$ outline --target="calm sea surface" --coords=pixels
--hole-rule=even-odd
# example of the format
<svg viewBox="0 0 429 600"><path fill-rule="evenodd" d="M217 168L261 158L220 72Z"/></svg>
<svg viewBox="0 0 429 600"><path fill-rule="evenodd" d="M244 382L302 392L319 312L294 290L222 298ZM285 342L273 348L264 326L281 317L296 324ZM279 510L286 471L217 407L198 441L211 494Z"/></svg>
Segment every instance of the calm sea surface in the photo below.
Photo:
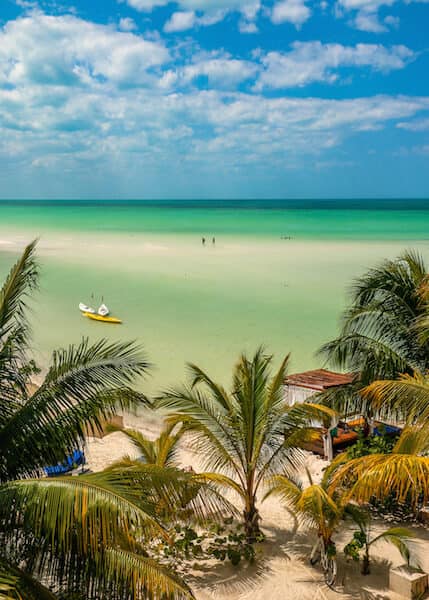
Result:
<svg viewBox="0 0 429 600"><path fill-rule="evenodd" d="M32 307L34 334L34 355L45 366L51 350L82 338L135 339L144 346L154 367L151 378L144 384L149 393L183 380L186 361L196 362L228 384L231 365L242 350L252 351L261 342L279 358L291 351L291 369L296 371L321 365L315 353L320 344L336 335L341 311L346 302L348 288L355 277L384 258L392 258L408 248L416 248L429 261L429 202L385 201L381 202L245 202L139 202L122 204L110 202L20 202L0 203L0 273L3 277L25 243L38 236L41 271L41 288ZM91 303L91 293L96 304L102 296L113 312L125 321L122 326L109 326L88 321L80 315L77 306L80 301Z"/></svg>

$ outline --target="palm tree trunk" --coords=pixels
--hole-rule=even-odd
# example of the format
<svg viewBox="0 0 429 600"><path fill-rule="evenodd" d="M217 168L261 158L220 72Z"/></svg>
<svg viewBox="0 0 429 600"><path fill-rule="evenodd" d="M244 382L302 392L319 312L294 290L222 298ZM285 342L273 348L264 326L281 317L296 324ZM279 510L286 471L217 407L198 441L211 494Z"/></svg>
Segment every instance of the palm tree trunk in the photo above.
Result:
<svg viewBox="0 0 429 600"><path fill-rule="evenodd" d="M261 519L258 509L256 507L256 498L253 489L253 479L251 476L248 481L247 496L245 506L243 513L244 525L244 529L246 536L247 544L254 544L257 538L261 533L259 526L259 522Z"/></svg>
<svg viewBox="0 0 429 600"><path fill-rule="evenodd" d="M365 546L365 552L363 558L361 571L362 575L369 575L370 573L370 566L369 547L367 543Z"/></svg>
<svg viewBox="0 0 429 600"><path fill-rule="evenodd" d="M252 493L250 498L246 502L246 506L243 512L244 524L246 539L249 544L254 543L261 532L259 526L260 516L255 504L255 499Z"/></svg>

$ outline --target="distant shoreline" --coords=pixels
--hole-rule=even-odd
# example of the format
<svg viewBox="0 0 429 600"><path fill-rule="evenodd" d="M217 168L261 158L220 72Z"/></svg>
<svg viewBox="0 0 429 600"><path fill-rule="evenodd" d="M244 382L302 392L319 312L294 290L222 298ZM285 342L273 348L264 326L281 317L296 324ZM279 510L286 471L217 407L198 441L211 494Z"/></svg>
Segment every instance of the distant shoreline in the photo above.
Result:
<svg viewBox="0 0 429 600"><path fill-rule="evenodd" d="M200 208L205 209L278 210L304 210L308 209L319 210L429 210L429 197L427 198L404 198L328 199L0 199L0 206L27 207L54 207L58 208L69 207L103 207L107 206L120 208L133 207L179 208L188 209Z"/></svg>

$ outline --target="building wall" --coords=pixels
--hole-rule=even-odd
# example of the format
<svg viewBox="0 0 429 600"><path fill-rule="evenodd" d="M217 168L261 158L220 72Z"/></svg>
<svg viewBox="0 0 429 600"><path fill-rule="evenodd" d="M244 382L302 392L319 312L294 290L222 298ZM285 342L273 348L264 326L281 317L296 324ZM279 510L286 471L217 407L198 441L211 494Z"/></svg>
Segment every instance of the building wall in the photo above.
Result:
<svg viewBox="0 0 429 600"><path fill-rule="evenodd" d="M296 403L300 403L304 401L315 393L316 393L316 390L294 385L287 385L287 383L284 387L284 394L285 402L289 405Z"/></svg>

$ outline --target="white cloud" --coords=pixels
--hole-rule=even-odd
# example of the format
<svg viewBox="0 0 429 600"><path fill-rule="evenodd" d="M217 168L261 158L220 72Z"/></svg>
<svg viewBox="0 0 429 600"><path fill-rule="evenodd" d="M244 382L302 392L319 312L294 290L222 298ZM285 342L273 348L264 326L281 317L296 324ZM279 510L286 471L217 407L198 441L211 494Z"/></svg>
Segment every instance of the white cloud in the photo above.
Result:
<svg viewBox="0 0 429 600"><path fill-rule="evenodd" d="M161 6L165 6L165 5L169 4L170 0L119 0L120 2L124 1L131 7L139 11L150 11L154 8Z"/></svg>
<svg viewBox="0 0 429 600"><path fill-rule="evenodd" d="M297 27L299 27L311 17L311 11L305 3L305 0L282 0L274 5L271 15L271 19L273 23L278 24L286 22L289 22L293 24Z"/></svg>
<svg viewBox="0 0 429 600"><path fill-rule="evenodd" d="M355 10L370 13L376 13L381 6L390 6L394 4L396 0L338 0L338 4L347 11L351 11Z"/></svg>
<svg viewBox="0 0 429 600"><path fill-rule="evenodd" d="M386 24L392 27L397 29L399 27L400 23L400 19L401 18L390 15L389 15L385 17L384 22Z"/></svg>
<svg viewBox="0 0 429 600"><path fill-rule="evenodd" d="M255 23L251 21L247 21L244 19L240 19L238 26L240 33L252 34L258 32L258 28Z"/></svg>
<svg viewBox="0 0 429 600"><path fill-rule="evenodd" d="M224 18L228 13L236 11L240 13L243 17L243 22L248 23L248 30L250 31L251 25L261 8L261 0L178 0L174 3L180 10L174 12L172 16L166 23L164 28L166 32L181 31L188 29L195 26L205 26L215 24ZM149 12L155 8L173 3L173 0L118 0L121 1L126 1L128 5L137 10ZM191 14L195 15L191 20Z"/></svg>
<svg viewBox="0 0 429 600"><path fill-rule="evenodd" d="M191 83L202 76L206 77L210 86L223 89L233 88L242 82L254 78L260 67L249 61L234 59L227 55L218 56L214 53L211 55L203 55L194 57L193 63L185 66L178 70L178 82L182 84Z"/></svg>
<svg viewBox="0 0 429 600"><path fill-rule="evenodd" d="M368 9L366 10L359 10L351 23L356 29L373 33L383 33L388 31L388 27L398 28L400 22L400 18L390 15L386 16L382 23L377 12L373 12Z"/></svg>
<svg viewBox="0 0 429 600"><path fill-rule="evenodd" d="M119 29L122 31L127 31L127 32L136 30L137 26L135 22L132 18L127 17L125 18L121 18L119 22Z"/></svg>
<svg viewBox="0 0 429 600"><path fill-rule="evenodd" d="M39 193L45 182L58 187L70 172L72 179L64 193L73 195L73 182L86 180L93 186L98 173L109 173L110 190L122 177L124 188L118 195L129 194L132 181L140 185L134 192L140 194L153 172L153 190L164 189L165 165L169 165L170 174L187 170L187 181L201 177L207 187L207 177L217 180L233 168L241 170L246 178L254 176L256 170L281 172L285 169L302 166L307 157L314 157L319 161L330 160L332 150L358 131L362 135L379 135L376 130L429 112L429 98L379 96L346 100L329 100L314 98L266 98L261 95L192 90L187 93L163 93L142 88L90 89L86 87L48 90L41 85L16 91L0 90L0 165L14 165L22 175L36 169L42 176Z"/></svg>
<svg viewBox="0 0 429 600"><path fill-rule="evenodd" d="M420 119L408 122L402 122L397 124L397 127L403 129L415 132L429 131L429 117L424 119Z"/></svg>
<svg viewBox="0 0 429 600"><path fill-rule="evenodd" d="M208 26L213 25L223 20L225 13L224 11L216 11L203 14L199 16L193 11L180 11L172 14L169 20L164 24L164 31L168 33L188 30L198 26Z"/></svg>
<svg viewBox="0 0 429 600"><path fill-rule="evenodd" d="M171 16L169 20L165 23L164 30L166 32L174 32L187 30L192 28L195 26L197 18L194 11L182 11L180 12L174 12Z"/></svg>
<svg viewBox="0 0 429 600"><path fill-rule="evenodd" d="M338 69L346 67L368 67L374 70L385 72L403 68L414 58L414 53L405 46L394 46L390 48L374 44L358 44L354 46L344 46L340 44L323 44L318 41L312 42L295 42L291 45L292 50L286 53L274 52L261 56L261 61L264 67L256 85L257 90L265 87L276 88L299 87L315 82L334 83L338 78Z"/></svg>
<svg viewBox="0 0 429 600"><path fill-rule="evenodd" d="M390 7L401 0L337 0L335 7L335 13L337 18L341 18L348 13L353 13L353 18L348 22L358 29L370 32L379 33L388 30L380 20L378 12L381 7ZM393 27L397 28L399 24L399 18L394 16L388 15L384 20L384 24ZM409 4L413 2L422 3L427 3L429 0L402 0L405 4Z"/></svg>
<svg viewBox="0 0 429 600"><path fill-rule="evenodd" d="M70 15L55 17L37 13L7 23L0 33L0 79L16 85L32 82L36 84L58 84L69 85L95 83L106 80L121 84L142 84L150 80L149 69L161 65L169 60L169 53L161 42L149 41L131 33L118 31L110 27L87 22Z"/></svg>
<svg viewBox="0 0 429 600"><path fill-rule="evenodd" d="M370 13L359 11L354 20L354 24L355 28L364 31L375 33L382 33L387 31L387 28L380 22L377 13Z"/></svg>
<svg viewBox="0 0 429 600"><path fill-rule="evenodd" d="M311 155L324 162L326 153L357 132L362 136L378 136L377 129L427 120L429 112L429 97L380 96L342 100L314 98L267 98L262 93L229 91L246 82L252 83L262 66L256 61L240 60L224 53L194 53L190 63L173 62L163 43L69 16L53 17L33 14L7 24L0 32L0 165L18 164L20 170L34 169L53 181L58 181L57 174L71 172L76 181L84 171L92 182L95 172L113 174L122 169L127 186L131 172L135 171L138 182L152 169L158 178L165 173L165 165L191 165L193 174L212 169L218 179L221 169L242 168L251 173L262 165L283 169L287 161L299 162L300 158ZM413 57L405 47L385 48L373 45L345 46L314 43L307 45L294 44L290 53L261 55L265 78L278 59L290 56L285 75L281 69L273 78L286 77L286 87L293 78L296 86L304 83L298 72L304 72L304 81L333 77L341 66L368 66L381 70L398 68ZM196 83L201 76L207 79L209 89L203 92ZM315 71L308 71L308 61L317 63Z"/></svg>
<svg viewBox="0 0 429 600"><path fill-rule="evenodd" d="M182 8L188 10L210 11L215 10L239 10L245 12L247 16L249 12L256 14L260 7L260 0L176 0L176 3ZM126 0L128 5L140 11L147 11L159 6L167 5L174 2L174 0Z"/></svg>

